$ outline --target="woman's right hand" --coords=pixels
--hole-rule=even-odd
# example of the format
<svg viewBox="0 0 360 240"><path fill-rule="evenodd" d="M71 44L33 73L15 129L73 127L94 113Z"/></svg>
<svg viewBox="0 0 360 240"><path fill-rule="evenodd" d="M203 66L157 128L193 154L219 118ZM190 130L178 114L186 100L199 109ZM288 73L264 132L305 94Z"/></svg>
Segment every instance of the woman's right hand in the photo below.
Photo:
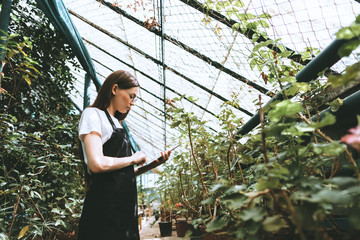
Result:
<svg viewBox="0 0 360 240"><path fill-rule="evenodd" d="M146 156L142 151L140 151L136 152L136 153L132 155L133 161L134 164L137 165L141 165L139 164L143 165L147 161Z"/></svg>

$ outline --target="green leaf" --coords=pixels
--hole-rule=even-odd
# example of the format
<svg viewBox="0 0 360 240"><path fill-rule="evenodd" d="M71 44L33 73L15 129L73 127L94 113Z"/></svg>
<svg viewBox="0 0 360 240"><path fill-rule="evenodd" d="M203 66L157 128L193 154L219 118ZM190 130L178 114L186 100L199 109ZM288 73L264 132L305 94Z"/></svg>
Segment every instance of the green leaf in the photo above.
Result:
<svg viewBox="0 0 360 240"><path fill-rule="evenodd" d="M345 148L346 150L346 145L336 141L332 141L334 142L326 143L321 143L315 144L317 143L312 143L313 149L314 147L314 152L318 154L324 154L328 156L337 156L344 152Z"/></svg>
<svg viewBox="0 0 360 240"><path fill-rule="evenodd" d="M349 40L354 38L360 36L360 24L354 23L348 27L345 27L341 29L336 33L336 37L339 39L345 39Z"/></svg>
<svg viewBox="0 0 360 240"><path fill-rule="evenodd" d="M263 18L270 19L271 17L271 15L267 13L264 13L262 14L258 17Z"/></svg>
<svg viewBox="0 0 360 240"><path fill-rule="evenodd" d="M235 1L234 6L236 6L240 8L244 7L246 5L241 1L237 1L239 0Z"/></svg>
<svg viewBox="0 0 360 240"><path fill-rule="evenodd" d="M209 197L201 202L201 204L207 205L211 205L215 203L216 199L216 198L212 196L210 197Z"/></svg>
<svg viewBox="0 0 360 240"><path fill-rule="evenodd" d="M289 100L285 100L276 104L274 108L271 110L269 112L268 116L270 120L274 122L278 122L283 116L291 116L303 110L303 108L301 104L296 102L292 102Z"/></svg>
<svg viewBox="0 0 360 240"><path fill-rule="evenodd" d="M257 63L256 59L252 59L250 62L250 67L253 71L254 67L258 64Z"/></svg>
<svg viewBox="0 0 360 240"><path fill-rule="evenodd" d="M342 194L342 192L337 190L332 190L324 189L314 195L313 196L314 199L319 199L319 202L326 202L334 204L345 205L347 205L351 200L350 196L346 194Z"/></svg>
<svg viewBox="0 0 360 240"><path fill-rule="evenodd" d="M349 55L360 45L360 41L359 39L355 39L350 41L349 41L345 43L339 48L338 53L340 57L350 56Z"/></svg>
<svg viewBox="0 0 360 240"><path fill-rule="evenodd" d="M215 193L215 192L220 190L220 189L224 188L224 184L220 183L219 184L215 184L211 187L210 192L211 193Z"/></svg>
<svg viewBox="0 0 360 240"><path fill-rule="evenodd" d="M339 109L343 104L343 100L339 98L338 98L334 100L330 103L330 108L332 112L335 112L339 110Z"/></svg>
<svg viewBox="0 0 360 240"><path fill-rule="evenodd" d="M31 81L27 75L24 75L22 76L24 80L28 83L29 87L31 85Z"/></svg>
<svg viewBox="0 0 360 240"><path fill-rule="evenodd" d="M263 227L266 231L271 232L276 232L287 225L285 221L284 221L280 215L275 215L273 216L267 217L262 224Z"/></svg>
<svg viewBox="0 0 360 240"><path fill-rule="evenodd" d="M188 100L192 102L195 102L199 99L192 96L190 96L189 95Z"/></svg>
<svg viewBox="0 0 360 240"><path fill-rule="evenodd" d="M177 122L173 122L171 125L171 128L175 128L180 125L182 121L175 121Z"/></svg>
<svg viewBox="0 0 360 240"><path fill-rule="evenodd" d="M242 207L247 203L248 199L249 198L244 195L239 193L235 194L232 194L228 196L225 197L223 201L226 206L230 209L233 210L238 209Z"/></svg>
<svg viewBox="0 0 360 240"><path fill-rule="evenodd" d="M240 27L240 23L236 23L232 25L232 27L233 31L237 31Z"/></svg>
<svg viewBox="0 0 360 240"><path fill-rule="evenodd" d="M315 129L319 129L324 127L326 126L333 125L336 121L336 117L330 113L329 112L325 112L320 122L314 122L309 125L315 128Z"/></svg>
<svg viewBox="0 0 360 240"><path fill-rule="evenodd" d="M279 136L283 130L288 128L293 125L290 123L278 123L264 129L265 136L268 137L275 136Z"/></svg>
<svg viewBox="0 0 360 240"><path fill-rule="evenodd" d="M226 217L221 217L223 218L216 218L210 221L206 226L206 231L209 232L210 232L223 229L227 224L229 222L224 218Z"/></svg>
<svg viewBox="0 0 360 240"><path fill-rule="evenodd" d="M286 76L288 77L284 77L279 79L281 81L279 82L285 83L283 82L295 83L296 82L296 78L292 76Z"/></svg>
<svg viewBox="0 0 360 240"><path fill-rule="evenodd" d="M333 177L333 178L326 181L327 182L340 186L353 185L355 185L359 183L359 180L353 177Z"/></svg>
<svg viewBox="0 0 360 240"><path fill-rule="evenodd" d="M244 221L252 220L256 222L258 222L262 220L266 214L266 212L263 208L257 207L252 207L254 208L250 208L243 210L240 214L240 218Z"/></svg>
<svg viewBox="0 0 360 240"><path fill-rule="evenodd" d="M360 211L359 209L355 209L355 210L350 211L349 217L349 221L352 226L353 227L358 230L360 230Z"/></svg>
<svg viewBox="0 0 360 240"><path fill-rule="evenodd" d="M307 92L311 90L311 88L308 83L300 82L296 82L292 84L293 85L289 87L291 88L285 89L285 93L290 96L296 95L298 93L303 93Z"/></svg>
<svg viewBox="0 0 360 240"><path fill-rule="evenodd" d="M334 87L345 86L355 80L353 79L358 79L360 76L360 72L359 70L360 66L360 62L356 63L347 67L346 68L346 73L342 75L338 76L330 75L328 78L328 83L329 83Z"/></svg>
<svg viewBox="0 0 360 240"><path fill-rule="evenodd" d="M260 25L261 26L265 28L269 28L269 23L268 25L267 21L263 20L259 20L258 22Z"/></svg>

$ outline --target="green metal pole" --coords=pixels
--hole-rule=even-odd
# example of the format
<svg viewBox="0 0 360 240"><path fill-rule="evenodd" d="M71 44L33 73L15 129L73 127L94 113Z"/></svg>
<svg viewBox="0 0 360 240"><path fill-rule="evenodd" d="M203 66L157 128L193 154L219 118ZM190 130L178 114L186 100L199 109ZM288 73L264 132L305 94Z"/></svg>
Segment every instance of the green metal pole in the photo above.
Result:
<svg viewBox="0 0 360 240"><path fill-rule="evenodd" d="M338 51L342 45L351 40L338 40L338 39L334 41L317 56L313 60L308 63L304 69L299 72L296 76L297 82L308 82L317 78L319 73L335 64L335 63L342 58L338 55ZM260 122L260 116L258 111L254 116L243 125L238 132L238 135L245 135L257 126ZM265 106L267 106L276 100L283 100L284 98L282 94L278 93L271 99L269 101ZM290 84L287 86L285 87L290 87Z"/></svg>
<svg viewBox="0 0 360 240"><path fill-rule="evenodd" d="M83 108L84 109L90 105L90 95L88 90L89 90L91 79L90 75L87 73L85 74L84 91Z"/></svg>
<svg viewBox="0 0 360 240"><path fill-rule="evenodd" d="M8 27L10 19L11 7L12 0L2 0L2 4L0 16L0 30L1 28L0 35L0 46L3 46L5 45L6 40L1 38L7 35L6 34L8 31ZM0 72L2 72L2 66L3 68L2 62L4 58L5 49L2 47L0 49Z"/></svg>

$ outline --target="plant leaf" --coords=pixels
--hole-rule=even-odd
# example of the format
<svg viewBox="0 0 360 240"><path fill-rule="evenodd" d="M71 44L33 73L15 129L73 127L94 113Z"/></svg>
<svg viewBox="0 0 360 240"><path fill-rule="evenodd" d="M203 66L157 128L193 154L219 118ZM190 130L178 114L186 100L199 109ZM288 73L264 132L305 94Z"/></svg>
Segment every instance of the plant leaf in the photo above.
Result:
<svg viewBox="0 0 360 240"><path fill-rule="evenodd" d="M28 226L23 227L20 232L17 239L21 239L26 233L28 230L30 225L26 225Z"/></svg>
<svg viewBox="0 0 360 240"><path fill-rule="evenodd" d="M206 231L208 232L217 231L215 230L220 230L226 226L228 222L224 219L224 217L220 218L216 218L210 221L206 226Z"/></svg>
<svg viewBox="0 0 360 240"><path fill-rule="evenodd" d="M270 120L274 122L278 122L283 116L291 116L301 111L302 111L303 108L301 104L296 102L292 102L289 100L285 100L276 104L274 108L271 110L269 112L268 116Z"/></svg>
<svg viewBox="0 0 360 240"><path fill-rule="evenodd" d="M269 232L276 232L282 228L286 226L286 222L282 219L280 215L274 215L276 216L267 217L262 224L264 229Z"/></svg>

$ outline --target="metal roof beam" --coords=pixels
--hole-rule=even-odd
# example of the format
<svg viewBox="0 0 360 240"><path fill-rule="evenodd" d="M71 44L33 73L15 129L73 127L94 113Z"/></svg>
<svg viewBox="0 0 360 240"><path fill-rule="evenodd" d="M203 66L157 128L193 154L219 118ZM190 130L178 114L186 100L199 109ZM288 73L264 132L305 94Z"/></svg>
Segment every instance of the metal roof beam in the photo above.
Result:
<svg viewBox="0 0 360 240"><path fill-rule="evenodd" d="M151 80L155 82L161 86L165 86L162 83L145 73L131 65L118 58L95 44L84 38L83 39L84 41L104 52L122 63L132 69L139 72ZM221 95L215 93L199 84L198 84L193 80L187 77L173 69L168 67L165 64L165 66L168 70L173 72L177 75L181 77L199 87L223 101L229 101L221 96ZM184 97L186 100L192 103L196 106L210 114L215 117L216 117L216 115L207 109L194 102L192 102L186 97ZM157 64L162 64L157 60L155 59L150 56L146 57L147 54L139 50L140 51L139 53L144 55L146 58L150 58L152 60ZM236 108L250 116L254 115L248 111L247 110L240 107ZM179 96L183 96L181 94L171 88L167 86L166 87L166 88ZM124 43L125 44L129 47L136 51L137 51L137 48L133 47L130 44ZM163 99L160 100L164 101Z"/></svg>
<svg viewBox="0 0 360 240"><path fill-rule="evenodd" d="M164 34L164 39L180 47L186 51L208 63L209 64L226 73L240 81L250 86L264 94L270 96L267 89L261 86L228 68L227 68L220 63L215 61L194 49L190 47L178 40L168 35ZM106 6L117 13L125 17L139 25L145 28L149 31L161 37L161 30L157 29L154 27L148 28L146 23L132 16L125 11L111 3L103 0L95 0Z"/></svg>

